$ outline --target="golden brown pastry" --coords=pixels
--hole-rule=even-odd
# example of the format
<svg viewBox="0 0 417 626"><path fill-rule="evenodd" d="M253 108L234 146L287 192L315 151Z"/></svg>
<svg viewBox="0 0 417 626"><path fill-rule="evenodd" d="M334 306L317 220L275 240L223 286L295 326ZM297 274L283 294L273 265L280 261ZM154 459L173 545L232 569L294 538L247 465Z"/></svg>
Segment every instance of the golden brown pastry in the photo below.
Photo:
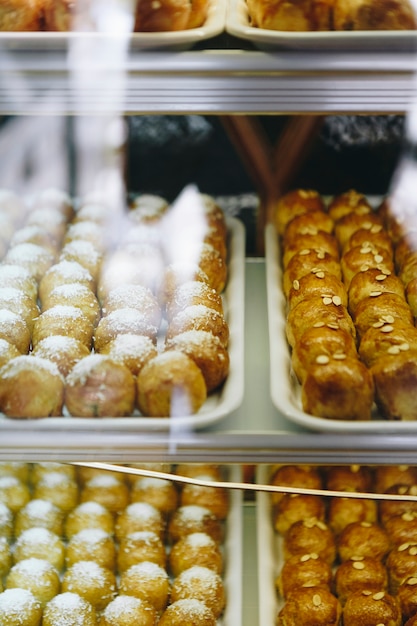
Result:
<svg viewBox="0 0 417 626"><path fill-rule="evenodd" d="M339 279L342 277L339 259L334 257L327 252L317 248L307 248L295 254L288 263L283 274L283 290L286 297L288 297L289 292L292 287L294 280L298 280L303 276L311 272L325 271L334 275Z"/></svg>
<svg viewBox="0 0 417 626"><path fill-rule="evenodd" d="M132 374L127 367L105 355L97 354L91 354L78 362L73 368L67 377L65 389L65 404L71 415L83 417L99 417L110 416L115 417L131 415L133 411L135 402L135 382Z"/></svg>
<svg viewBox="0 0 417 626"><path fill-rule="evenodd" d="M175 31L186 30L191 14L191 4L186 0L164 0L156 6L148 0L139 0L136 11L135 20L134 31L139 32L154 32Z"/></svg>
<svg viewBox="0 0 417 626"><path fill-rule="evenodd" d="M16 264L7 264L3 262L0 266L0 285L2 288L7 287L15 288L21 290L28 295L34 300L37 301L38 287L35 279L28 270L21 266Z"/></svg>
<svg viewBox="0 0 417 626"><path fill-rule="evenodd" d="M46 272L53 264L55 260L54 254L49 250L35 244L29 243L17 244L15 247L9 249L4 259L7 264L15 264L27 269L36 281L39 282Z"/></svg>
<svg viewBox="0 0 417 626"><path fill-rule="evenodd" d="M176 353L181 352L193 361L202 373L208 394L209 394L221 386L228 376L230 365L230 359L228 351L224 346L219 338L210 332L199 330L190 330L177 335L171 338L166 340L165 348L168 353L172 351Z"/></svg>
<svg viewBox="0 0 417 626"><path fill-rule="evenodd" d="M78 594L70 592L63 592L54 597L44 608L42 626L55 626L67 618L68 614L72 615L73 620L78 620L84 626L96 626L96 612L93 606Z"/></svg>
<svg viewBox="0 0 417 626"><path fill-rule="evenodd" d="M327 326L317 328L313 327L305 331L293 348L291 355L292 367L298 379L301 383L304 381L311 366L315 363L320 363L329 362L333 360L340 361L348 358L357 358L357 353L356 344L351 334L340 328L334 328Z"/></svg>
<svg viewBox="0 0 417 626"><path fill-rule="evenodd" d="M114 310L100 320L94 332L94 347L97 352L101 352L106 345L117 337L123 334L129 334L145 336L155 342L157 338L158 329L149 319L145 314L133 308L128 307Z"/></svg>
<svg viewBox="0 0 417 626"><path fill-rule="evenodd" d="M407 322L396 320L392 323L384 323L375 327L375 325L367 330L360 341L358 351L361 358L368 367L372 367L381 358L391 355L395 356L403 352L407 353L417 350L417 328Z"/></svg>
<svg viewBox="0 0 417 626"><path fill-rule="evenodd" d="M222 541L223 532L221 522L208 508L197 505L180 506L172 515L168 524L168 540L173 544L186 535L197 532L204 532L218 542Z"/></svg>
<svg viewBox="0 0 417 626"><path fill-rule="evenodd" d="M389 588L391 593L396 594L400 585L410 577L413 577L417 575L417 544L406 542L397 546L396 546L389 552L386 563L389 579Z"/></svg>
<svg viewBox="0 0 417 626"><path fill-rule="evenodd" d="M349 306L350 313L355 316L358 305L364 298L373 297L377 297L382 293L395 293L405 299L405 295L404 286L400 278L387 270L380 270L376 268L372 268L357 273L352 279L348 290Z"/></svg>
<svg viewBox="0 0 417 626"><path fill-rule="evenodd" d="M296 189L288 192L279 198L276 206L274 219L276 228L279 235L283 235L287 226L291 220L300 215L316 210L324 210L324 204L320 195L317 191L308 189ZM269 7L269 17L265 16L266 21L272 21L279 18L279 13L274 16L272 7ZM309 30L297 27L297 23L293 21L293 28L290 30ZM254 19L255 25L261 26L256 16L252 15L252 19ZM266 4L265 7L259 6L259 11L268 11ZM291 6L284 7L284 12L286 8L291 10ZM263 23L262 28L268 27ZM265 22L263 17L260 21ZM286 30L282 28L278 30Z"/></svg>
<svg viewBox="0 0 417 626"><path fill-rule="evenodd" d="M103 303L103 315L107 315L112 312L119 309L132 308L137 310L145 315L145 316L154 326L159 327L162 315L158 301L150 289L144 286L135 284L123 284L111 290L107 295Z"/></svg>
<svg viewBox="0 0 417 626"><path fill-rule="evenodd" d="M33 330L34 320L39 316L39 308L33 298L22 290L11 287L0 287L0 310L6 309L22 318L28 327L29 331Z"/></svg>
<svg viewBox="0 0 417 626"><path fill-rule="evenodd" d="M325 504L323 499L319 496L313 495L285 494L274 508L273 513L273 522L275 530L281 535L285 535L289 530L292 525L301 520L314 518L320 521L325 521Z"/></svg>
<svg viewBox="0 0 417 626"><path fill-rule="evenodd" d="M209 607L217 618L221 616L225 607L226 601L224 584L220 575L206 567L195 565L183 571L174 579L171 590L171 601L175 602L182 599L193 598L201 601Z"/></svg>
<svg viewBox="0 0 417 626"><path fill-rule="evenodd" d="M345 253L341 256L341 265L343 280L348 289L352 279L358 272L373 268L386 272L394 272L394 264L392 256L387 250L366 243L358 246L352 247Z"/></svg>
<svg viewBox="0 0 417 626"><path fill-rule="evenodd" d="M42 608L40 603L28 589L14 588L12 589L7 589L0 594L0 618L1 622L10 626L19 626L23 623L28 626L40 626L42 617Z"/></svg>
<svg viewBox="0 0 417 626"><path fill-rule="evenodd" d="M343 250L355 232L363 229L370 230L374 226L382 226L382 221L379 215L375 212L368 212L367 207L363 210L356 209L356 210L345 215L338 220L335 225L335 236L339 244L341 250Z"/></svg>
<svg viewBox="0 0 417 626"><path fill-rule="evenodd" d="M84 501L67 514L65 521L65 536L69 541L72 536L85 529L100 529L112 536L114 529L114 521L113 516L109 510L100 503L93 501Z"/></svg>
<svg viewBox="0 0 417 626"><path fill-rule="evenodd" d="M376 501L369 499L336 497L332 497L329 503L328 514L328 525L332 528L336 535L339 535L345 527L352 523L364 521L371 523L376 523L378 519L378 510Z"/></svg>
<svg viewBox="0 0 417 626"><path fill-rule="evenodd" d="M203 305L215 310L220 313L224 314L222 297L212 288L206 283L199 281L189 281L179 286L175 291L171 299L166 304L166 316L168 321L172 320L179 312L192 305Z"/></svg>
<svg viewBox="0 0 417 626"><path fill-rule="evenodd" d="M28 2L24 0L9 0L2 5L2 13L0 23L0 30L5 32L10 31L36 31L40 30L41 24L41 3L35 0Z"/></svg>
<svg viewBox="0 0 417 626"><path fill-rule="evenodd" d="M330 203L328 209L329 214L335 222L352 213L362 214L371 214L372 208L366 196L354 189L351 189L335 196Z"/></svg>
<svg viewBox="0 0 417 626"><path fill-rule="evenodd" d="M408 578L399 586L397 594L400 604L402 616L404 621L410 618L417 613L417 577L412 576Z"/></svg>
<svg viewBox="0 0 417 626"><path fill-rule="evenodd" d="M285 269L294 255L303 250L315 248L325 251L333 257L337 259L339 258L339 248L336 239L333 235L323 231L320 231L316 234L306 234L300 235L283 249L282 259L283 267Z"/></svg>
<svg viewBox="0 0 417 626"><path fill-rule="evenodd" d="M179 496L178 491L173 481L164 479L142 476L144 477L132 477L131 488L131 502L147 502L160 511L163 515L167 517L175 511L178 505Z"/></svg>
<svg viewBox="0 0 417 626"><path fill-rule="evenodd" d="M279 612L276 621L277 626L307 626L311 624L325 624L329 626L339 626L342 611L340 603L336 597L327 589L322 587L300 587L289 594L284 605Z"/></svg>
<svg viewBox="0 0 417 626"><path fill-rule="evenodd" d="M380 250L382 249L387 251L392 258L393 256L393 244L389 235L382 224L372 224L369 228L365 227L355 231L346 243L342 251L343 255L353 247L366 245L375 247Z"/></svg>
<svg viewBox="0 0 417 626"><path fill-rule="evenodd" d="M44 559L32 558L20 561L13 566L7 576L6 583L6 588L11 589L15 588L26 589L31 592L36 599L40 602L42 608L56 595L60 592L61 584L58 571L51 563Z"/></svg>
<svg viewBox="0 0 417 626"><path fill-rule="evenodd" d="M315 553L310 554L306 553L291 556L285 560L275 583L278 592L285 600L295 590L300 587L322 587L327 588L330 592L333 575L331 565L325 560Z"/></svg>
<svg viewBox="0 0 417 626"><path fill-rule="evenodd" d="M60 254L60 260L75 261L88 270L94 280L98 279L103 258L103 254L89 241L75 240L67 243L62 248Z"/></svg>
<svg viewBox="0 0 417 626"><path fill-rule="evenodd" d="M64 398L64 380L56 365L49 360L38 357L26 355L22 355L12 359L0 369L0 408L8 417L23 418L32 418L54 416L61 416Z"/></svg>
<svg viewBox="0 0 417 626"><path fill-rule="evenodd" d="M417 466L412 466L404 464L402 465L383 465L374 467L375 491L381 493L382 493L397 485L413 485L417 484Z"/></svg>
<svg viewBox="0 0 417 626"><path fill-rule="evenodd" d="M335 591L340 602L344 605L349 595L358 591L368 590L376 592L388 590L388 576L386 568L382 561L376 558L359 556L346 560L337 566L334 579Z"/></svg>
<svg viewBox="0 0 417 626"><path fill-rule="evenodd" d="M0 308L0 338L12 344L17 349L20 354L27 354L29 350L31 341L31 333L24 319L20 316L6 308Z"/></svg>
<svg viewBox="0 0 417 626"><path fill-rule="evenodd" d="M95 281L89 272L77 262L73 261L60 261L49 268L41 279L39 286L39 296L41 304L46 300L46 296L55 288L62 285L77 283L84 285L94 292L95 288Z"/></svg>
<svg viewBox="0 0 417 626"><path fill-rule="evenodd" d="M384 522L384 527L388 534L393 545L400 545L408 540L414 543L417 543L417 512L404 512L404 513L390 517Z"/></svg>
<svg viewBox="0 0 417 626"><path fill-rule="evenodd" d="M61 538L51 531L46 528L38 527L32 527L21 533L14 544L13 559L15 564L23 560L31 558L35 558L47 560L50 563L60 572L63 568L65 559L65 547Z"/></svg>
<svg viewBox="0 0 417 626"><path fill-rule="evenodd" d="M216 626L217 622L216 618L211 610L202 602L196 599L183 599L169 605L163 613L158 623L161 626L183 626L188 623L194 626Z"/></svg>
<svg viewBox="0 0 417 626"><path fill-rule="evenodd" d="M25 530L34 526L47 528L59 536L63 536L64 511L55 504L47 499L37 498L33 497L24 507L20 509L16 515L14 523L14 532L15 536L19 535Z"/></svg>
<svg viewBox="0 0 417 626"><path fill-rule="evenodd" d="M129 505L129 491L127 485L122 481L110 473L104 472L100 475L96 475L86 482L82 488L80 495L80 502L85 503L93 501L100 504L113 514L117 514L124 510Z"/></svg>
<svg viewBox="0 0 417 626"><path fill-rule="evenodd" d="M86 345L78 340L67 336L53 335L39 341L32 351L33 356L47 359L56 364L61 375L65 378L76 364L82 359L90 354L90 350L86 346Z"/></svg>
<svg viewBox="0 0 417 626"><path fill-rule="evenodd" d="M117 336L103 347L99 353L107 355L114 361L120 363L128 368L134 376L137 376L147 361L157 356L158 352L154 342L148 337L142 335L126 334L122 334Z"/></svg>
<svg viewBox="0 0 417 626"><path fill-rule="evenodd" d="M302 386L302 400L303 410L309 414L337 420L370 420L374 397L374 385L372 377L369 371L362 362L355 358L348 357L342 361L334 360L324 363L315 363L308 372Z"/></svg>
<svg viewBox="0 0 417 626"><path fill-rule="evenodd" d="M11 512L15 514L23 507L27 504L31 497L29 487L28 485L15 476L2 476L0 479L0 502L6 505Z"/></svg>
<svg viewBox="0 0 417 626"><path fill-rule="evenodd" d="M372 490L373 480L373 475L371 470L368 466L354 465L329 466L325 474L325 482L327 490L355 492L353 491L366 492Z"/></svg>
<svg viewBox="0 0 417 626"><path fill-rule="evenodd" d="M415 29L417 25L415 11L411 2L407 0L352 0L346 1L336 0L334 7L334 26L335 30L411 30Z"/></svg>
<svg viewBox="0 0 417 626"><path fill-rule="evenodd" d="M417 415L417 405L414 391L417 378L417 349L407 349L407 343L392 347L399 353L383 356L374 363L371 369L375 387L375 400L382 415L391 420L415 420Z"/></svg>
<svg viewBox="0 0 417 626"><path fill-rule="evenodd" d="M158 301L163 305L172 298L177 288L185 282L194 281L201 282L209 284L209 277L203 269L199 266L197 262L183 262L170 263L166 267L158 291Z"/></svg>
<svg viewBox="0 0 417 626"><path fill-rule="evenodd" d="M171 585L166 569L155 563L147 561L143 561L132 566L121 574L119 584L119 593L123 595L130 595L145 601L152 605L159 614L166 608L169 597Z"/></svg>
<svg viewBox="0 0 417 626"><path fill-rule="evenodd" d="M272 468L272 473L268 483L275 486L308 488L311 489L323 489L323 481L321 473L317 467L305 465L290 465L282 465ZM273 492L270 496L273 505L278 504L285 494L278 492Z"/></svg>
<svg viewBox="0 0 417 626"><path fill-rule="evenodd" d="M316 554L331 565L334 561L336 556L336 545L334 533L326 523L322 520L314 518L307 518L294 523L289 529L285 535L283 545L283 553L285 560L291 556L315 553Z"/></svg>
<svg viewBox="0 0 417 626"><path fill-rule="evenodd" d="M84 220L86 221L74 222L69 224L66 231L63 242L64 245L69 242L77 240L90 241L98 249L103 252L105 251L107 241L105 235L105 231L102 225L93 220Z"/></svg>
<svg viewBox="0 0 417 626"><path fill-rule="evenodd" d="M42 301L42 311L44 311L58 305L70 306L74 306L81 309L83 313L90 321L95 326L99 320L101 315L99 303L97 298L92 290L84 284L78 283L67 283L54 288L49 292L44 294Z"/></svg>
<svg viewBox="0 0 417 626"><path fill-rule="evenodd" d="M325 210L313 210L300 215L298 215L289 222L284 232L282 245L285 247L294 241L298 236L308 234L314 235L321 231L331 234L334 228L334 221Z"/></svg>
<svg viewBox="0 0 417 626"><path fill-rule="evenodd" d="M229 497L228 490L220 486L214 487L204 484L184 484L180 494L180 506L194 505L201 506L210 510L218 519L223 520L226 518L229 510ZM201 474L194 477L197 479L209 483L212 479L210 475Z"/></svg>
<svg viewBox="0 0 417 626"><path fill-rule="evenodd" d="M318 295L324 298L330 298L336 304L340 304L347 307L347 294L346 289L341 280L334 275L326 271L313 271L294 281L288 295L288 305L290 309L295 307L301 301L306 298L313 297Z"/></svg>
<svg viewBox="0 0 417 626"><path fill-rule="evenodd" d="M404 626L415 626L417 623L417 612L416 614L409 618L404 624Z"/></svg>
<svg viewBox="0 0 417 626"><path fill-rule="evenodd" d="M116 579L114 573L108 569L104 568L94 561L89 560L85 561L78 561L66 569L62 581L62 592L69 592L78 594L86 600L98 611L103 610L116 594Z"/></svg>
<svg viewBox="0 0 417 626"><path fill-rule="evenodd" d="M137 379L137 405L143 415L151 417L171 417L196 414L207 398L207 389L203 374L192 358L178 350L172 349L158 355L147 362L140 372Z"/></svg>
<svg viewBox="0 0 417 626"><path fill-rule="evenodd" d="M338 536L337 548L340 560L343 561L359 556L376 558L382 560L386 557L391 547L389 538L384 528L377 523L362 521L360 522L354 522L346 526Z"/></svg>
<svg viewBox="0 0 417 626"><path fill-rule="evenodd" d="M217 542L206 533L196 532L198 533L192 533L183 537L172 546L169 555L169 565L171 573L174 577L178 576L181 572L195 565L207 567L221 575L223 570L223 558L221 550Z"/></svg>
<svg viewBox="0 0 417 626"><path fill-rule="evenodd" d="M407 500L397 501L384 500L379 503L379 515L381 523L386 526L389 520L394 517L400 516L405 513L417 515L417 502ZM417 484L406 484L398 483L390 486L384 492L390 494L409 495L413 496L417 495Z"/></svg>
<svg viewBox="0 0 417 626"><path fill-rule="evenodd" d="M131 533L145 531L150 531L162 538L165 531L165 524L164 519L160 511L150 504L145 502L138 502L130 504L123 509L119 508L119 514L116 520L115 527L115 536L119 542Z"/></svg>
<svg viewBox="0 0 417 626"><path fill-rule="evenodd" d="M74 479L64 473L56 471L50 471L42 474L34 486L33 490L33 494L35 498L48 500L57 506L66 513L73 509L78 504L79 496L79 492L78 485Z"/></svg>
<svg viewBox="0 0 417 626"><path fill-rule="evenodd" d="M408 323L409 325L413 325L413 315L409 306L402 296L394 293L385 292L378 295L365 298L359 303L355 311L354 321L359 340L363 337L367 330L371 328L382 328L384 325L397 323L399 321Z"/></svg>
<svg viewBox="0 0 417 626"><path fill-rule="evenodd" d="M157 614L154 608L147 602L134 597L130 595L117 595L106 607L100 617L99 626L135 626L140 623L143 626L154 626L157 620Z"/></svg>
<svg viewBox="0 0 417 626"><path fill-rule="evenodd" d="M134 565L145 561L155 563L164 568L165 568L167 559L164 545L160 536L156 533L150 530L143 530L130 533L120 539L117 557L117 567L119 573L124 572Z"/></svg>
<svg viewBox="0 0 417 626"><path fill-rule="evenodd" d="M223 314L215 310L202 305L193 305L186 308L175 316L168 325L165 335L167 341L171 340L175 336L185 332L195 330L209 332L218 337L224 347L227 347L230 333L228 324Z"/></svg>
<svg viewBox="0 0 417 626"><path fill-rule="evenodd" d="M415 278L410 280L406 286L405 295L406 295L406 299L411 311L414 318L417 318L417 278Z"/></svg>
<svg viewBox="0 0 417 626"><path fill-rule="evenodd" d="M112 537L102 529L96 528L85 528L72 536L69 540L66 546L66 566L68 567L79 561L91 560L96 562L101 566L110 570L114 571L116 560L116 551L115 544Z"/></svg>
<svg viewBox="0 0 417 626"><path fill-rule="evenodd" d="M376 591L372 590L362 590L354 592L348 596L343 611L343 622L344 626L358 626L358 624L370 625L373 624L386 624L390 626L401 626L402 621L401 616L401 612L398 599L383 590Z"/></svg>
<svg viewBox="0 0 417 626"><path fill-rule="evenodd" d="M16 346L5 339L0 338L0 368L7 363L12 359L20 355L20 353Z"/></svg>
<svg viewBox="0 0 417 626"><path fill-rule="evenodd" d="M286 334L289 345L292 347L298 342L305 331L313 327L316 328L327 326L334 329L340 328L350 333L354 339L356 335L354 323L347 309L340 303L338 298L333 299L329 297L313 296L302 300L299 304L289 311L286 322Z"/></svg>
<svg viewBox="0 0 417 626"><path fill-rule="evenodd" d="M311 3L305 0L299 3L289 2L285 2L278 0L272 6L266 3L249 1L248 4L249 11L253 25L260 28L283 31L309 31L314 30L311 16L310 5ZM297 190L298 194L305 190ZM281 217L277 218L283 220L285 216ZM281 228L281 222L277 223Z"/></svg>

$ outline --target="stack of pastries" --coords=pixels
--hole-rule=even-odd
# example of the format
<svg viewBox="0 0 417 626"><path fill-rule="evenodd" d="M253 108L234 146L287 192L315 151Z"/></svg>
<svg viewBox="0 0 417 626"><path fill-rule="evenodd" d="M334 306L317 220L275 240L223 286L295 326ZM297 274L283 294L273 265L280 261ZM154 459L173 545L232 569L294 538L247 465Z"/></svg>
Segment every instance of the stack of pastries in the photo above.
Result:
<svg viewBox="0 0 417 626"><path fill-rule="evenodd" d="M3 0L1 4L0 31L27 32L52 31L58 32L79 31L100 31L100 22L114 20L114 14L117 10L116 6L102 4L99 8L93 0L82 2L75 0L30 0L23 2L19 0ZM155 2L148 0L139 0L131 5L132 17L132 31L137 32L163 32L185 30L199 27L203 25L207 18L209 5L207 0L162 0ZM120 15L124 17L127 7L120 7ZM103 15L107 9L108 15Z"/></svg>
<svg viewBox="0 0 417 626"><path fill-rule="evenodd" d="M247 0L248 14L253 25L260 28L283 31L304 32L331 31L364 31L387 30L414 30L417 26L417 18L415 8L411 0L275 0L271 2L264 0Z"/></svg>
<svg viewBox="0 0 417 626"><path fill-rule="evenodd" d="M301 386L302 406L306 413L332 419L369 420L375 404L381 416L393 420L413 420L417 418L417 405L413 391L417 382L417 334L413 292L415 256L413 235L400 231L388 199L376 210L363 194L350 190L333 198L327 205L316 190L295 189L282 196L277 203L275 219L276 230L281 243L284 293L287 301L286 332L291 351L292 367Z"/></svg>
<svg viewBox="0 0 417 626"><path fill-rule="evenodd" d="M68 195L49 189L33 200L30 207L20 211L20 200L14 194L0 194L1 209L10 232L0 263L0 410L9 417L20 418L59 416L65 411L79 417L130 416L139 410L143 416L156 417L182 416L197 413L209 395L218 391L229 374L229 328L224 309L222 295L228 279L228 232L224 214L211 197L195 192L185 201L170 205L161 197L145 195L137 197L128 209L118 211L92 196L81 200L76 208Z"/></svg>
<svg viewBox="0 0 417 626"><path fill-rule="evenodd" d="M329 626L358 626L358 624L399 626L416 624L417 615L417 545L416 541L417 521L416 503L412 501L381 501L357 497L282 494L275 493L270 495L273 527L279 548L279 561L275 583L279 606L276 622L278 626L309 626L313 624L325 624ZM415 466L331 466L327 467L284 465L271 468L270 484L288 487L299 487L343 492L417 494L417 471Z"/></svg>
<svg viewBox="0 0 417 626"><path fill-rule="evenodd" d="M216 626L224 611L226 603L225 572L227 568L224 546L229 508L228 491L208 486L192 493L193 503L189 503L188 484L179 490L174 481L51 463L27 464L29 463L0 463L0 623L9 625L56 626L60 624L79 624L85 626L176 626L187 623L196 626ZM216 465L196 465L192 468L200 479L221 480L224 469ZM178 473L180 468L152 465L143 467ZM223 504L221 512L218 507L220 500Z"/></svg>

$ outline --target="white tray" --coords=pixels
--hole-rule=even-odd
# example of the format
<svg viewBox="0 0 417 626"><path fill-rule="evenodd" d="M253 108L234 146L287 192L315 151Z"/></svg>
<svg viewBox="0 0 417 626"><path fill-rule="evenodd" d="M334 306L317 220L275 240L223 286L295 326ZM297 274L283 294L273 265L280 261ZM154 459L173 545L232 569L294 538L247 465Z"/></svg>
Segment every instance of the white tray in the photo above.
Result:
<svg viewBox="0 0 417 626"><path fill-rule="evenodd" d="M239 407L243 399L244 383L244 282L245 260L245 230L242 222L235 218L227 218L229 243L228 280L223 296L224 311L230 333L228 350L230 359L230 369L228 377L219 391L211 394L198 412L193 415L173 418L165 417L143 417L139 413L128 417L83 418L70 416L41 418L28 420L8 418L0 412L0 430L15 430L46 431L62 427L76 431L82 430L93 431L98 428L101 430L133 431L190 431L208 426L224 418Z"/></svg>
<svg viewBox="0 0 417 626"><path fill-rule="evenodd" d="M161 49L170 50L185 50L200 42L218 35L225 31L226 7L226 0L209 0L208 14L205 23L200 27L187 30L164 32L144 32L128 34L84 32L0 32L0 50L41 51L46 50L65 51L69 50L73 43L84 43L91 42L92 45L102 43L119 41L125 45L126 41L132 51L137 51L149 49L157 50Z"/></svg>
<svg viewBox="0 0 417 626"><path fill-rule="evenodd" d="M415 50L417 46L417 31L339 31L317 32L292 32L263 29L252 26L249 16L245 0L230 0L226 23L226 30L229 34L249 41L259 48L266 50L277 50L284 49L289 50L340 51L382 51L382 52Z"/></svg>
<svg viewBox="0 0 417 626"><path fill-rule="evenodd" d="M281 269L279 244L274 225L268 224L265 231L265 246L268 318L270 345L270 385L272 401L279 412L287 419L311 430L332 432L349 433L371 432L376 433L417 433L417 421L393 421L385 420L375 410L371 421L335 420L318 417L307 414L302 409L300 386L292 370L291 363L290 348L286 338L285 330L286 322L286 301L282 288L282 273Z"/></svg>
<svg viewBox="0 0 417 626"><path fill-rule="evenodd" d="M276 617L283 604L275 588L275 581L283 564L282 549L282 541L278 534L274 532L272 521L271 500L271 494L264 492L257 492L256 499L256 517L258 564L258 586L259 608L259 623L263 626L276 626ZM268 484L268 466L260 465L257 469L256 482L260 484Z"/></svg>

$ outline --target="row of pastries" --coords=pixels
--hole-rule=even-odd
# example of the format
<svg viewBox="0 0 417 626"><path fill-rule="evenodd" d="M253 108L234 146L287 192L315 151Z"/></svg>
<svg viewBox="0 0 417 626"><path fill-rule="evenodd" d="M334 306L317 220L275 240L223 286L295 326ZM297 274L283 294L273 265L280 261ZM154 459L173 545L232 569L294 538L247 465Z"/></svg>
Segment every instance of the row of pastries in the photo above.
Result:
<svg viewBox="0 0 417 626"><path fill-rule="evenodd" d="M414 626L417 622L417 511L415 501L395 501L336 496L299 495L275 493L270 496L272 521L279 548L276 582L278 605L277 626L309 626L320 624L328 626L349 626L387 624L391 626ZM416 494L417 475L415 466L317 466L285 465L272 468L269 480L269 484L356 493Z"/></svg>
<svg viewBox="0 0 417 626"><path fill-rule="evenodd" d="M56 626L63 624L90 626L178 626L187 622L199 626L215 626L225 607L226 601L224 544L229 508L228 492L222 488L189 484L177 488L176 481L53 463L16 463L0 463L0 622L12 626ZM192 476L209 482L223 478L223 469L216 465L197 464L192 466L147 465L146 468Z"/></svg>
<svg viewBox="0 0 417 626"><path fill-rule="evenodd" d="M24 418L62 415L64 408L72 415L90 417L131 415L138 408L142 415L160 417L195 414L210 395L222 385L229 372L229 330L222 297L228 278L228 233L224 213L210 197L196 192L182 204L170 205L161 197L140 195L127 210L118 210L93 197L84 198L75 209L72 199L60 192L49 189L35 198L29 208L14 193L5 191L0 196L3 220L12 222L10 237L3 239L3 257L0 263L0 409L10 417ZM179 391L174 402L174 388Z"/></svg>
<svg viewBox="0 0 417 626"><path fill-rule="evenodd" d="M286 333L291 352L292 367L301 386L302 406L306 413L332 419L370 420L376 404L380 415L390 420L414 420L417 416L417 408L413 391L417 378L416 358L417 340L415 295L416 291L414 234L416 225L411 218L403 227L398 211L394 212L389 197L375 210L364 195L353 189L337 196L327 204L316 190L297 189L282 196L277 203L275 223L280 243L283 274L282 287L287 301Z"/></svg>
<svg viewBox="0 0 417 626"><path fill-rule="evenodd" d="M115 4L97 2L97 0L6 0L2 0L0 18L0 31L7 32L42 32L99 31L112 20L115 24L118 18L123 18L125 22L130 10L132 21L131 31L136 32L157 32L176 31L196 28L203 25L208 15L208 0L198 0L194 2L187 0L159 0L155 2L148 0L140 0L124 6ZM124 30L119 34L125 34Z"/></svg>

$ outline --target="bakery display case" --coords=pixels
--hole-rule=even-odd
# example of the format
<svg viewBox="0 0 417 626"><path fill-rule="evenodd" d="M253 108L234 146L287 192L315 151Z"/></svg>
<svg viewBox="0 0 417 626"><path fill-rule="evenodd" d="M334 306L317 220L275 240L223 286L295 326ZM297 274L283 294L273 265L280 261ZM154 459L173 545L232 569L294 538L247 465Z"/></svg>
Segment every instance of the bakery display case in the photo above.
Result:
<svg viewBox="0 0 417 626"><path fill-rule="evenodd" d="M254 29L248 22L245 4L237 1L229 3L212 2L206 23L193 31L112 35L107 33L9 33L0 35L0 151L3 155L0 187L23 193L55 188L77 198L88 195L98 161L105 173L95 181L101 191L119 194L126 181L126 162L129 120L139 116L215 116L219 120L255 189L253 211L248 221L238 212L226 211L228 277L221 298L228 324L230 369L226 382L192 415L144 417L136 406L117 417L109 411L81 417L77 407L47 418L22 419L0 416L0 466L19 462L29 466L33 473L37 463L58 463L81 472L81 465L114 463L127 467L137 464L166 464L167 473L204 464L222 465L221 483L234 482L228 491L231 504L222 551L227 560L223 578L228 603L217 624L273 624L284 598L276 593L277 577L283 564L282 537L277 537L271 521L271 495L261 489L270 482L269 465L318 466L326 476L331 466L415 466L417 439L415 422L382 419L378 413L368 421L323 419L302 410L285 337L279 244L273 221L277 199L291 186L325 118L332 115L408 115L412 121L417 100L415 33L394 32L296 35ZM267 137L261 122L275 115L289 118L276 141ZM415 165L413 146L404 146L398 165L406 164L412 176ZM414 503L414 493L392 493L393 499ZM374 483L363 488L378 497ZM47 270L40 267L39 282ZM28 479L32 495L35 483ZM114 179L120 186L107 186Z"/></svg>

